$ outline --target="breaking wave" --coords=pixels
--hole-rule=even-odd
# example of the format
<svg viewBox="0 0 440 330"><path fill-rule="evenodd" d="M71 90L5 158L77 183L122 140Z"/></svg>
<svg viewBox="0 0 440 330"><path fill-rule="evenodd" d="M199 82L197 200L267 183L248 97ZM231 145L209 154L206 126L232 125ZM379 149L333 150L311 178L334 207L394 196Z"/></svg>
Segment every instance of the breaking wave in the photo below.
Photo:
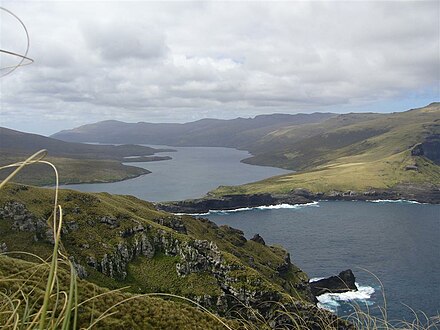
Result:
<svg viewBox="0 0 440 330"><path fill-rule="evenodd" d="M429 204L427 203L423 203L411 200L398 199L398 200L383 199L380 199L376 200L371 200L367 202L378 203L399 203L416 204Z"/></svg>
<svg viewBox="0 0 440 330"><path fill-rule="evenodd" d="M352 291L341 293L326 293L321 295L317 297L318 301L318 307L328 310L332 312L337 312L339 307L340 307L345 303L360 303L368 305L372 305L374 303L370 299L376 290L370 286L362 286L357 283L356 284L358 291ZM309 281L317 280L319 279L312 279Z"/></svg>
<svg viewBox="0 0 440 330"><path fill-rule="evenodd" d="M285 204L287 203L282 204L270 205L254 207L250 207L240 208L228 210L211 210L205 213L174 213L177 215L190 215L199 216L215 214L227 214L231 213L244 212L258 210L263 210L286 209L299 209L312 206L315 207L319 207L319 202L315 201L314 202L302 204Z"/></svg>

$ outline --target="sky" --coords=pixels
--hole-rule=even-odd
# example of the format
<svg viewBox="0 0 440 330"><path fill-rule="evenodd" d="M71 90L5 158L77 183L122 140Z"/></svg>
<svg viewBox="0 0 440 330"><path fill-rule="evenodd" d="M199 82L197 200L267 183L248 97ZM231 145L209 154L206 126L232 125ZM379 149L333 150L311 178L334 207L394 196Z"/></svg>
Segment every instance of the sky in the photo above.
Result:
<svg viewBox="0 0 440 330"><path fill-rule="evenodd" d="M133 122L186 122L208 117L225 119L273 113L348 112L384 112L401 111L426 105L440 99L440 1L228 1L164 2L136 1L2 1L1 6L11 11L23 21L30 35L29 57L35 60L33 64L19 68L11 74L0 78L0 126L46 135L88 123L111 119ZM26 47L26 35L21 25L13 16L1 10L0 49L23 53ZM0 67L16 64L18 58L1 54Z"/></svg>

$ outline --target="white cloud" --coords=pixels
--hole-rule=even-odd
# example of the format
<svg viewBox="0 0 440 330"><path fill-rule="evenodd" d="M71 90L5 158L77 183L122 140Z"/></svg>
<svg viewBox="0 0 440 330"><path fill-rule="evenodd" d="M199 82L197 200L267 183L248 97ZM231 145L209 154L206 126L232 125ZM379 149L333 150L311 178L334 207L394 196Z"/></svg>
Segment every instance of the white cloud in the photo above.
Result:
<svg viewBox="0 0 440 330"><path fill-rule="evenodd" d="M272 112L356 110L358 106L401 100L409 95L422 95L421 102L430 97L438 98L439 58L438 2L375 1L221 2L127 2L123 1L79 2L4 1L2 5L13 11L25 22L31 36L31 55L35 60L34 64L19 70L1 81L1 124L24 129L51 132L87 122L113 118L129 121L185 121L208 116L226 118ZM19 51L23 49L23 32L14 20L2 13L2 48Z"/></svg>

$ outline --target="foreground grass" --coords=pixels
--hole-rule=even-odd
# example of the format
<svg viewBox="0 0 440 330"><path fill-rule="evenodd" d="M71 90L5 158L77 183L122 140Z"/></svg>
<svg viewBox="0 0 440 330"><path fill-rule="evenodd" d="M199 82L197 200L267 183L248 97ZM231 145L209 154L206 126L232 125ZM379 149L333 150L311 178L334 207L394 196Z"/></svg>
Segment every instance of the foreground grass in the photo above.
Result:
<svg viewBox="0 0 440 330"><path fill-rule="evenodd" d="M210 314L192 307L187 303L140 295L108 290L85 281L78 280L73 272L69 272L67 263L61 263L56 271L55 287L48 303L46 322L42 328L47 329L61 329L66 317L72 318L70 325L64 329L86 329L90 328L109 329L226 329L227 327ZM0 255L0 287L3 296L0 300L0 327L6 329L32 329L34 325L39 324L42 316L36 317L42 306L42 299L47 289L46 281L50 271L50 263L44 262L32 263ZM66 307L71 290L70 280L74 277L77 295L70 307L73 312L78 312L76 327L73 326L73 314L67 315ZM234 326L234 322L223 320L227 325Z"/></svg>

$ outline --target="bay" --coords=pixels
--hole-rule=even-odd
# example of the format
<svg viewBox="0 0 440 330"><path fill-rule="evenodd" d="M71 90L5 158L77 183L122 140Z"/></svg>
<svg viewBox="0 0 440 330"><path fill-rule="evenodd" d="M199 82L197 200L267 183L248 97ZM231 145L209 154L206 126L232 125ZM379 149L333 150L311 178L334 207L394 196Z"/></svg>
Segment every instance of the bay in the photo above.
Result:
<svg viewBox="0 0 440 330"><path fill-rule="evenodd" d="M274 167L256 166L239 162L251 156L247 151L218 147L176 147L148 145L157 148L173 149L177 152L165 152L156 154L160 156L171 156L172 160L138 163L127 163L127 165L137 166L147 169L152 173L128 180L110 183L79 184L62 186L61 188L73 189L85 192L106 192L114 194L126 194L150 201L164 201L179 200L202 197L209 191L214 189L221 185L234 185L247 183L273 176L292 172Z"/></svg>
<svg viewBox="0 0 440 330"><path fill-rule="evenodd" d="M291 253L292 261L314 278L327 277L349 268L354 271L361 291L355 295L320 297L321 305L342 315L352 313L352 304L358 304L377 316L382 316L378 306L384 306L382 295L384 290L386 298L388 319L413 320L415 316L406 305L432 316L439 312L440 298L440 205L426 205L403 202L339 202L322 201L308 206L285 206L288 208L258 208L236 212L215 212L204 216L219 224L226 224L243 230L248 239L256 233L261 234L268 244L278 244L283 246ZM128 163L151 170L151 174L117 183L69 185L64 188L95 192L104 191L115 194L130 194L146 200L155 201L180 200L199 197L220 185L237 185L289 172L281 169L243 164L239 161L249 156L248 152L225 148L175 148L177 152L158 154L171 156L173 160L143 163Z"/></svg>
<svg viewBox="0 0 440 330"><path fill-rule="evenodd" d="M322 297L321 301L323 306L343 316L353 312L353 304L357 304L371 311L374 316L382 316L378 306L384 307L383 292L386 299L388 318L409 321L414 319L413 313L407 306L417 311L424 311L429 317L439 313L440 300L440 205L425 205L408 202L357 202L322 201L306 206L293 206L289 208L258 208L234 212L214 212L205 216L219 225L228 225L243 230L248 239L258 232L268 244L278 244L284 246L291 254L292 262L299 266L312 278L320 278L335 275L343 270L351 268L355 274L360 291L357 295L337 295Z"/></svg>

